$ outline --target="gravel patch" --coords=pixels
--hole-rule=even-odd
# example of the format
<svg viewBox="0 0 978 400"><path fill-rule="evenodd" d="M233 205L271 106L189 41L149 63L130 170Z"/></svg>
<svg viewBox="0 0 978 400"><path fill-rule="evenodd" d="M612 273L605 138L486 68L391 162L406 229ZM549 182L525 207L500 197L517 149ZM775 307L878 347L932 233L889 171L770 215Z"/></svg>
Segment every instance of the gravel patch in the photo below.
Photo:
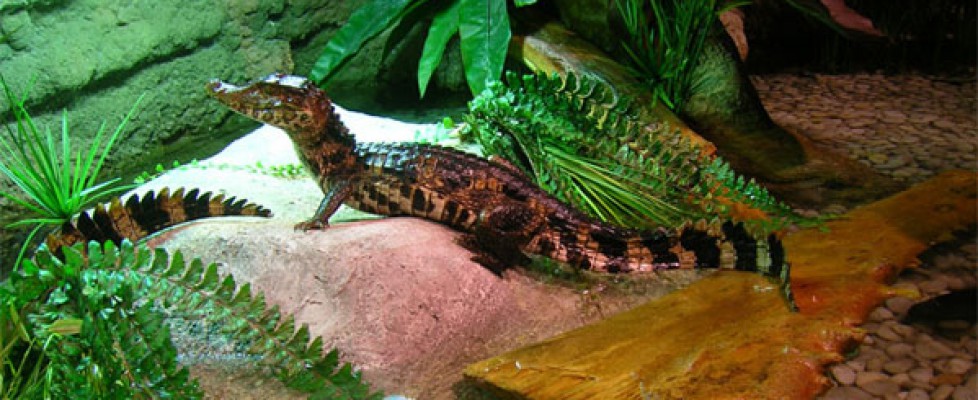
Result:
<svg viewBox="0 0 978 400"><path fill-rule="evenodd" d="M953 169L976 170L976 85L974 80L946 80L914 74L898 75L864 74L844 75L819 75L807 76L779 74L754 77L753 81L767 110L775 121L787 129L803 132L817 143L833 149L846 151L850 157L872 167L900 182L918 183L941 171Z"/></svg>
<svg viewBox="0 0 978 400"><path fill-rule="evenodd" d="M920 182L942 171L953 169L976 170L976 137L978 133L976 118L976 85L974 79L954 81L916 75L855 74L834 76L766 75L752 78L763 103L775 121L785 128L802 132L820 145L839 151L899 181L911 184ZM952 291L975 287L978 246L972 236L957 246L946 246L930 252L920 267L904 271L893 286L920 292L920 298L892 297L872 312L862 327L867 333L865 339L846 361L829 367L826 374L835 385L819 397L823 399L978 399L976 371L976 325L968 321L950 320L927 324L904 324L901 320L913 305Z"/></svg>

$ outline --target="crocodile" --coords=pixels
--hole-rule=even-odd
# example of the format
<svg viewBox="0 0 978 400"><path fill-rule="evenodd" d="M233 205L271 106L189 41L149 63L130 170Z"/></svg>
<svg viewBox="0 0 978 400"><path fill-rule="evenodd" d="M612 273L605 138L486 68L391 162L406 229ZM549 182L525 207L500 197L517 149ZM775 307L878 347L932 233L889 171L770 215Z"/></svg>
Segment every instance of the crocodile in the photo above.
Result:
<svg viewBox="0 0 978 400"><path fill-rule="evenodd" d="M107 203L99 203L91 210L80 213L74 220L63 223L57 231L48 235L44 244L55 254L60 256L62 247L90 241L104 242L111 241L118 245L124 240L135 242L168 228L187 222L204 218L222 216L248 216L271 217L271 211L259 205L234 197L226 198L222 195L213 195L209 192L201 194L199 188L186 191L183 187L172 191L168 188L162 188L158 192L150 191L142 195L132 195L125 199L114 197Z"/></svg>
<svg viewBox="0 0 978 400"><path fill-rule="evenodd" d="M556 199L528 179L515 167L450 148L416 143L359 143L342 122L327 94L306 78L283 74L274 74L244 86L238 86L214 79L205 86L208 94L237 113L284 130L291 138L300 160L315 177L324 193L324 198L311 218L296 225L296 230L328 229L328 219L343 204L362 211L381 215L418 217L438 222L463 232L493 260L504 264L524 259L526 255L543 256L581 269L610 273L643 272L681 268L715 268L753 271L780 281L783 294L792 308L787 262L781 242L774 233L758 241L739 223L687 223L677 228L661 227L637 230L601 222Z"/></svg>

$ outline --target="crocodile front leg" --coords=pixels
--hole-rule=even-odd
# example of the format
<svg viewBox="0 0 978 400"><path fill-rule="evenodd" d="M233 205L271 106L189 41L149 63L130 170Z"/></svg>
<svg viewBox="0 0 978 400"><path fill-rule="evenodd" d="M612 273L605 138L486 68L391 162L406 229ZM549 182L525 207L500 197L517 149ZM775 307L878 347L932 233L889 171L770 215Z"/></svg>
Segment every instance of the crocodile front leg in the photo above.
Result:
<svg viewBox="0 0 978 400"><path fill-rule="evenodd" d="M350 180L340 180L332 182L328 185L329 189L326 193L317 210L313 217L308 220L299 223L295 225L295 229L304 231L313 230L320 230L328 228L328 220L347 199L351 195L353 186Z"/></svg>

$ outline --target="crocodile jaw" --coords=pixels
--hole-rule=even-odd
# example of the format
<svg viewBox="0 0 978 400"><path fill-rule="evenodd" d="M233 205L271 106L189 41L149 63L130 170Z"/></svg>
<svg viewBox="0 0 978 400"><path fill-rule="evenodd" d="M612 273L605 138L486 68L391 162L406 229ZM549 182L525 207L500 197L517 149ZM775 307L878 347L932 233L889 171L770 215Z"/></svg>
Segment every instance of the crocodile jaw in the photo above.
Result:
<svg viewBox="0 0 978 400"><path fill-rule="evenodd" d="M282 129L294 137L298 136L310 138L321 135L330 121L332 105L326 94L305 78L282 74L272 74L264 79L245 86L238 86L218 80L211 80L206 86L207 93L234 111L253 119Z"/></svg>

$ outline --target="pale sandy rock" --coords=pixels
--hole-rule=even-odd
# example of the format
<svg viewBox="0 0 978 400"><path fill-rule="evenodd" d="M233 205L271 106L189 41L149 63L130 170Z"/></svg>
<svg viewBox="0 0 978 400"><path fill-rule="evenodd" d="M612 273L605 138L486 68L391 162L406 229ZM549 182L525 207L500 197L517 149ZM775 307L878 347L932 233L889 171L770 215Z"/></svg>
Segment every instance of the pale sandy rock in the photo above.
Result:
<svg viewBox="0 0 978 400"><path fill-rule="evenodd" d="M978 399L978 394L976 394L976 389L974 386L970 387L960 386L955 388L950 397L954 400L973 400Z"/></svg>
<svg viewBox="0 0 978 400"><path fill-rule="evenodd" d="M900 389L899 385L890 380L880 380L866 383L865 385L860 385L860 388L869 393L876 396L883 396L896 395Z"/></svg>

